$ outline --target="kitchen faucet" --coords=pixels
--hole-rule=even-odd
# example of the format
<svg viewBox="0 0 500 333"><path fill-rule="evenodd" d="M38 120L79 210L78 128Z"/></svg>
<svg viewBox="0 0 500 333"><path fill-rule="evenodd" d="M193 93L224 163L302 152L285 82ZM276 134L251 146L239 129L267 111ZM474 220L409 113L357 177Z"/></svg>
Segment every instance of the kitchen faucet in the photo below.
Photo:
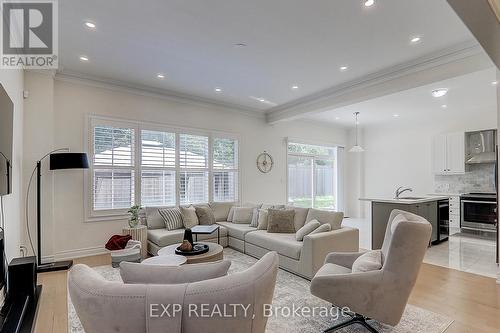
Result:
<svg viewBox="0 0 500 333"><path fill-rule="evenodd" d="M395 192L395 199L399 199L401 194L407 191L411 192L414 190L411 188L403 188L403 186L399 187Z"/></svg>

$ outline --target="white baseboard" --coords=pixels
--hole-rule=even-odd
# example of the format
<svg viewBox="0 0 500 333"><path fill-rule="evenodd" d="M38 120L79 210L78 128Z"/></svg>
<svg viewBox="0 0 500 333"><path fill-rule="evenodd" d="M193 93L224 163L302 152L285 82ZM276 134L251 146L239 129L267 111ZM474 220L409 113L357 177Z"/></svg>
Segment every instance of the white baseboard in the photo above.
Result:
<svg viewBox="0 0 500 333"><path fill-rule="evenodd" d="M55 255L45 256L42 257L42 263L48 263L56 261L66 260L70 260L78 258L104 254L109 253L104 246L96 246L98 247L93 247L71 250L58 252Z"/></svg>

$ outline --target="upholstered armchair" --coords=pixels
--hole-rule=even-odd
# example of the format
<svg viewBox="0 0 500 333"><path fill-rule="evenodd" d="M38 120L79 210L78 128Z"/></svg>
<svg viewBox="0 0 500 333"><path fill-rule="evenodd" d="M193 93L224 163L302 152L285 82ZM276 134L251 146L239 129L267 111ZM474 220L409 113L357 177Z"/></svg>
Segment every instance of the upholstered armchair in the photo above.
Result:
<svg viewBox="0 0 500 333"><path fill-rule="evenodd" d="M181 332L185 333L198 332L264 332L267 321L263 311L264 305L272 302L278 267L278 256L276 252L269 252L254 265L245 271L212 279L197 282L172 284L145 284L137 283L129 284L107 281L92 269L84 265L75 265L69 273L68 280L69 293L83 327L87 333L109 333L113 332L132 333Z"/></svg>
<svg viewBox="0 0 500 333"><path fill-rule="evenodd" d="M310 288L312 294L331 303L339 308L348 307L353 314L351 320L333 327L327 331L333 331L354 324L360 324L372 332L378 332L365 321L369 318L393 326L399 323L414 285L431 236L431 224L422 217L403 211L395 210L390 215L381 252L382 264L381 269L353 273L352 269L355 262L363 253L331 253L326 257L324 266L320 269L312 280Z"/></svg>

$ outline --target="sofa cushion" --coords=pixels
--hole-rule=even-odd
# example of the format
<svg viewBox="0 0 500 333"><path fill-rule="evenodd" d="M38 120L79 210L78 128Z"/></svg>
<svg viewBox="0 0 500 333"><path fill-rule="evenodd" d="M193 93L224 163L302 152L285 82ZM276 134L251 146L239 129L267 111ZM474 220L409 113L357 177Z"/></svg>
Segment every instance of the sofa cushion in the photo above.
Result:
<svg viewBox="0 0 500 333"><path fill-rule="evenodd" d="M296 240L299 241L303 241L303 238L307 235L311 233L321 225L317 220L313 220L306 224L296 232Z"/></svg>
<svg viewBox="0 0 500 333"><path fill-rule="evenodd" d="M156 229L163 229L167 226L165 226L165 222L162 216L160 215L158 207L147 207L145 208L146 216L146 222L147 228L151 230Z"/></svg>
<svg viewBox="0 0 500 333"><path fill-rule="evenodd" d="M345 213L332 211L320 210L311 208L308 212L306 222L307 223L314 219L319 221L322 224L329 223L333 231L341 228L342 221Z"/></svg>
<svg viewBox="0 0 500 333"><path fill-rule="evenodd" d="M191 228L199 224L199 221L197 216L195 207L194 206L186 207L181 207L183 206L179 207L182 217L183 223L185 228Z"/></svg>
<svg viewBox="0 0 500 333"><path fill-rule="evenodd" d="M236 205L235 204L234 202L214 202L209 204L210 208L212 208L213 212L216 222L221 221L227 221L228 219L229 212L232 206Z"/></svg>
<svg viewBox="0 0 500 333"><path fill-rule="evenodd" d="M203 206L205 207L195 207L195 211L200 225L211 225L215 223L215 217L211 208L207 206Z"/></svg>
<svg viewBox="0 0 500 333"><path fill-rule="evenodd" d="M296 240L294 233L269 233L265 230L259 230L250 232L245 235L245 242L252 244L271 251L275 251L284 256L288 257L292 259L299 260L302 247L303 243Z"/></svg>
<svg viewBox="0 0 500 333"><path fill-rule="evenodd" d="M268 226L268 210L266 209L259 209L258 224L257 229L260 230L267 230Z"/></svg>
<svg viewBox="0 0 500 333"><path fill-rule="evenodd" d="M323 224L321 225L309 234L310 235L324 232L328 232L332 230L330 225L328 224ZM314 220L310 222L311 224Z"/></svg>
<svg viewBox="0 0 500 333"><path fill-rule="evenodd" d="M351 273L351 269L339 265L328 263L322 266L318 271L315 276L315 278L322 277L328 277L332 275L345 274L349 274Z"/></svg>
<svg viewBox="0 0 500 333"><path fill-rule="evenodd" d="M257 228L258 224L259 210L258 208L253 208L252 220L251 221L250 226L253 227Z"/></svg>
<svg viewBox="0 0 500 333"><path fill-rule="evenodd" d="M290 209L294 210L295 212L294 221L295 231L297 231L305 225L306 220L309 209L309 208L296 207L292 206L285 206L285 209L289 210Z"/></svg>
<svg viewBox="0 0 500 333"><path fill-rule="evenodd" d="M183 241L185 229L179 229L170 231L164 228L165 229L160 229L148 230L148 240L160 247L164 247L169 245L181 243ZM217 239L217 230L213 234L198 234L198 241L203 241L209 239ZM227 237L227 230L224 226L220 226L219 232L220 232L220 238ZM193 234L193 240L195 237Z"/></svg>
<svg viewBox="0 0 500 333"><path fill-rule="evenodd" d="M352 266L352 273L360 272L364 272L380 270L382 267L382 254L381 250L374 250L363 254L355 260Z"/></svg>
<svg viewBox="0 0 500 333"><path fill-rule="evenodd" d="M271 233L295 233L294 220L295 210L284 210L268 209L268 227L267 231Z"/></svg>
<svg viewBox="0 0 500 333"><path fill-rule="evenodd" d="M250 224L252 220L253 212L254 207L238 207L234 209L234 213L233 217L232 222L238 224Z"/></svg>
<svg viewBox="0 0 500 333"><path fill-rule="evenodd" d="M258 230L254 227L252 227L248 224L237 224L229 222L218 222L216 223L220 225L227 229L227 232L228 236L244 241L245 239L245 235L249 232Z"/></svg>
<svg viewBox="0 0 500 333"><path fill-rule="evenodd" d="M179 208L160 208L158 211L161 216L164 220L164 224L167 229L170 230L180 229L184 227L182 220L182 217Z"/></svg>

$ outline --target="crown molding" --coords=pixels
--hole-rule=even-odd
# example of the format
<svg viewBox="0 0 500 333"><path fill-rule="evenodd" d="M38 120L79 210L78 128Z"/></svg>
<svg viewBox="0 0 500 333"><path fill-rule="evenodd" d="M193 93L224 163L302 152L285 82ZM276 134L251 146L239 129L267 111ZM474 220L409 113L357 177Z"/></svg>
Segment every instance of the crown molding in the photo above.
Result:
<svg viewBox="0 0 500 333"><path fill-rule="evenodd" d="M266 122L271 123L298 118L306 114L316 113L355 103L423 85L432 82L422 82L432 76L436 81L446 79L445 74L435 70L440 67L451 66L450 71L454 76L460 75L459 70L451 65L463 61L469 61L463 65L463 70L471 72L493 66L489 59L476 41L470 41L394 66L368 75L333 87L278 106L266 111Z"/></svg>
<svg viewBox="0 0 500 333"><path fill-rule="evenodd" d="M265 119L265 115L264 111L239 105L237 104L221 102L210 99L199 97L193 95L183 94L167 90L116 80L107 79L99 77L71 71L58 71L55 75L55 80L60 81L81 84L88 86L100 88L147 97L152 97L185 104L195 105L201 107L217 108L221 110L236 113L255 118Z"/></svg>

